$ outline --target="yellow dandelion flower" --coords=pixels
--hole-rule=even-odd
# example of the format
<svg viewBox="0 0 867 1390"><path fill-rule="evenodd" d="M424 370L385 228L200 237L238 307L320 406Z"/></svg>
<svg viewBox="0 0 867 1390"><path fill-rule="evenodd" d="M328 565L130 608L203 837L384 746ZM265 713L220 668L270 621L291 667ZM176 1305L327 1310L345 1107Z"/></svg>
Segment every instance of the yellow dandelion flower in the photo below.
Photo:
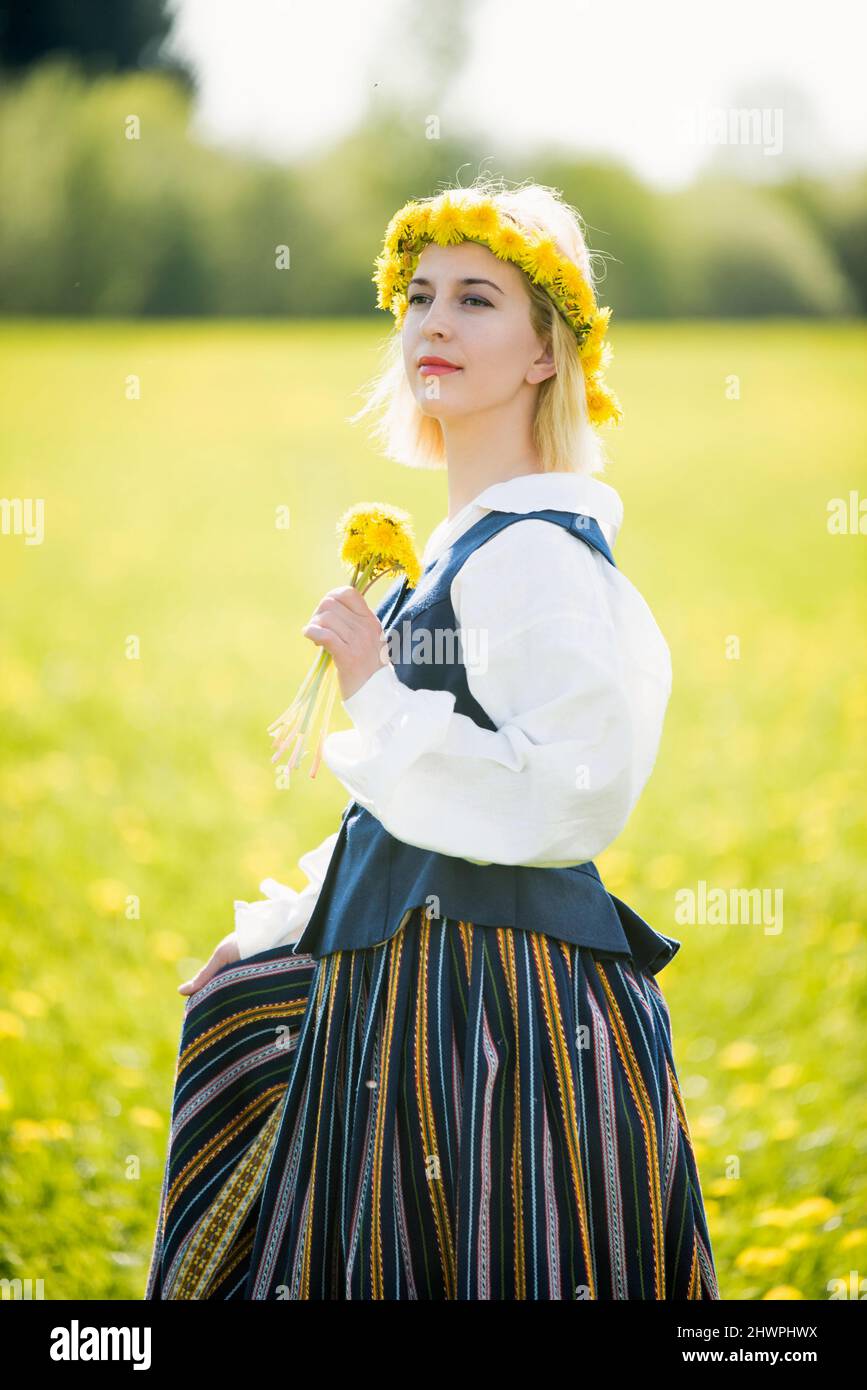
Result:
<svg viewBox="0 0 867 1390"><path fill-rule="evenodd" d="M24 1036L24 1026L20 1017L10 1011L0 1011L0 1038L19 1038Z"/></svg>
<svg viewBox="0 0 867 1390"><path fill-rule="evenodd" d="M415 587L420 576L421 566L416 552L411 521L408 514L401 509L375 503L355 506L344 513L337 524L337 532L341 542L340 559L346 564L367 573L368 583L386 572L405 572L411 587Z"/></svg>
<svg viewBox="0 0 867 1390"><path fill-rule="evenodd" d="M561 253L554 239L550 237L542 237L533 246L531 256L532 265L535 278L543 285L553 284L562 258Z"/></svg>
<svg viewBox="0 0 867 1390"><path fill-rule="evenodd" d="M752 1042L748 1040L734 1040L721 1050L719 1056L719 1065L725 1069L742 1069L754 1063L760 1056L758 1047Z"/></svg>
<svg viewBox="0 0 867 1390"><path fill-rule="evenodd" d="M727 1178L719 1178L706 1181L702 1185L704 1194L716 1197L724 1197L731 1196L738 1186L736 1180Z"/></svg>
<svg viewBox="0 0 867 1390"><path fill-rule="evenodd" d="M40 996L30 991L19 990L13 992L10 997L10 1001L19 1013L28 1017L41 1017L47 1012L48 1006L45 1000Z"/></svg>
<svg viewBox="0 0 867 1390"><path fill-rule="evenodd" d="M31 1147L47 1142L50 1138L49 1132L43 1123L27 1118L21 1117L13 1121L11 1132L11 1142L14 1148L23 1149Z"/></svg>
<svg viewBox="0 0 867 1390"><path fill-rule="evenodd" d="M600 355L611 315L611 310L606 306L595 314L591 320L591 326L582 346L581 355L585 362L585 370L588 370L587 358Z"/></svg>
<svg viewBox="0 0 867 1390"><path fill-rule="evenodd" d="M764 1086L758 1082L743 1082L733 1088L729 1097L729 1103L732 1109L736 1110L753 1111L758 1110L761 1106L765 1097Z"/></svg>
<svg viewBox="0 0 867 1390"><path fill-rule="evenodd" d="M524 248L524 236L517 227L508 224L498 228L496 232L490 238L489 249L501 259L514 261L518 259Z"/></svg>
<svg viewBox="0 0 867 1390"><path fill-rule="evenodd" d="M793 1210L793 1220L811 1225L820 1225L838 1213L838 1208L836 1204L824 1196L817 1196L803 1200Z"/></svg>
<svg viewBox="0 0 867 1390"><path fill-rule="evenodd" d="M377 308L389 308L400 274L399 268L392 259L382 258L377 261L377 268L373 278L378 290Z"/></svg>
<svg viewBox="0 0 867 1390"><path fill-rule="evenodd" d="M175 963L183 957L187 949L187 944L183 936L178 933L168 930L162 930L153 934L149 939L149 946L159 960Z"/></svg>
<svg viewBox="0 0 867 1390"><path fill-rule="evenodd" d="M788 1088L797 1082L803 1074L803 1065L795 1063L785 1063L771 1069L766 1078L766 1083L769 1088L778 1089Z"/></svg>
<svg viewBox="0 0 867 1390"><path fill-rule="evenodd" d="M118 880L112 879L99 879L91 882L88 886L87 893L89 901L95 910L104 915L109 915L121 911L125 904L126 886Z"/></svg>
<svg viewBox="0 0 867 1390"><path fill-rule="evenodd" d="M783 1243L784 1247L788 1250L800 1251L809 1248L814 1244L815 1238L813 1235L806 1232L794 1232L787 1237Z"/></svg>
<svg viewBox="0 0 867 1390"><path fill-rule="evenodd" d="M430 230L430 224L432 208L429 204L411 203L402 221L401 234L401 239L404 243L413 242L428 235Z"/></svg>
<svg viewBox="0 0 867 1390"><path fill-rule="evenodd" d="M771 1137L776 1140L784 1141L792 1138L799 1132L800 1127L797 1121L792 1117L783 1117L773 1127L771 1131Z"/></svg>
<svg viewBox="0 0 867 1390"><path fill-rule="evenodd" d="M472 239L481 239L490 236L496 229L499 220L496 210L490 203L481 202L467 208L464 213L463 225L466 236Z"/></svg>
<svg viewBox="0 0 867 1390"><path fill-rule="evenodd" d="M775 1207L769 1208L757 1214L755 1221L755 1225L786 1227L791 1225L794 1219L792 1209L788 1208Z"/></svg>
<svg viewBox="0 0 867 1390"><path fill-rule="evenodd" d="M587 285L579 268L573 261L566 259L561 268L561 277L566 291L569 296L577 299Z"/></svg>
<svg viewBox="0 0 867 1390"><path fill-rule="evenodd" d="M431 211L428 227L428 231L433 241L440 245L458 244L463 238L463 233L461 229L462 210L445 195L438 206Z"/></svg>
<svg viewBox="0 0 867 1390"><path fill-rule="evenodd" d="M603 424L610 420L619 422L622 418L622 410L616 395L608 388L603 385L598 375L592 375L585 383L588 413L590 420L596 424Z"/></svg>
<svg viewBox="0 0 867 1390"><path fill-rule="evenodd" d="M838 1243L839 1250L849 1250L855 1248L867 1247L867 1228L860 1227L848 1232L842 1237Z"/></svg>
<svg viewBox="0 0 867 1390"><path fill-rule="evenodd" d="M46 1136L49 1140L64 1140L71 1139L73 1135L73 1128L66 1120L59 1118L48 1118L43 1123Z"/></svg>
<svg viewBox="0 0 867 1390"><path fill-rule="evenodd" d="M766 1270L776 1268L786 1263L789 1257L787 1250L776 1247L754 1247L747 1247L736 1256L735 1263L737 1267L748 1273L759 1273Z"/></svg>
<svg viewBox="0 0 867 1390"><path fill-rule="evenodd" d="M786 1301L803 1300L806 1296L792 1285L777 1285L762 1295L762 1301Z"/></svg>
<svg viewBox="0 0 867 1390"><path fill-rule="evenodd" d="M383 249L384 254L393 252L397 250L411 214L410 209L415 205L410 203L393 214L387 226L384 238Z"/></svg>
<svg viewBox="0 0 867 1390"><path fill-rule="evenodd" d="M155 1130L163 1129L163 1117L157 1112L147 1107L138 1106L130 1108L129 1115L132 1122L140 1127Z"/></svg>

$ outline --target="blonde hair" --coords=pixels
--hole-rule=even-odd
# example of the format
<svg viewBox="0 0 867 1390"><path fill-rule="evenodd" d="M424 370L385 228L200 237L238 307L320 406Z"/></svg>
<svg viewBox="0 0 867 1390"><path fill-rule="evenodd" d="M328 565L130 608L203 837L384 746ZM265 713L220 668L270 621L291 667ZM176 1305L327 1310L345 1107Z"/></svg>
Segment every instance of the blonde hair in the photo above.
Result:
<svg viewBox="0 0 867 1390"><path fill-rule="evenodd" d="M602 440L589 419L584 375L575 335L545 290L520 271L529 297L531 326L539 338L552 347L555 373L539 385L533 428L534 441L544 470L590 474L604 471L607 461ZM391 332L384 345L384 365L363 390L367 393L364 406L348 419L351 424L373 414L376 422L370 431L387 458L411 467L436 469L446 467L444 439L439 421L420 410L406 376L400 330ZM531 181L510 189L502 178L482 174L469 185L449 190L450 201L469 206L480 196L492 199L525 228L554 237L562 253L574 262L591 285L595 284L592 260L601 253L590 253L585 242L583 219L577 210L562 200L560 191ZM421 204L434 201L434 197L416 200Z"/></svg>

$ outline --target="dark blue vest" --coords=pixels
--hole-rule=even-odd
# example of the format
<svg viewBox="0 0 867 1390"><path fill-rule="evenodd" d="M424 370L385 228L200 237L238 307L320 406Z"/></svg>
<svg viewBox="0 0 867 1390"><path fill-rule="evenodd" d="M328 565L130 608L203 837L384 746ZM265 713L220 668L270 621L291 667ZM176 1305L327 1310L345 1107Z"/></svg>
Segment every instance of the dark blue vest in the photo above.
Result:
<svg viewBox="0 0 867 1390"><path fill-rule="evenodd" d="M654 974L668 964L682 943L655 931L640 916L605 889L592 861L565 868L546 868L492 863L485 864L412 846L392 836L372 813L352 800L343 812L342 824L313 913L293 951L320 958L335 951L366 948L393 937L410 909L424 906L432 917L535 931L615 956L632 955L639 968ZM455 695L455 709L490 731L497 727L471 694L458 643L452 642L450 659L411 660L419 641L429 641L436 650L437 634L458 634L459 628L450 598L450 583L472 552L506 527L531 517L558 524L602 553L613 566L613 555L595 518L546 508L525 515L490 511L426 567L415 590L401 577L390 587L376 611L385 632L400 624L399 662L393 662L397 676L410 687L449 691Z"/></svg>

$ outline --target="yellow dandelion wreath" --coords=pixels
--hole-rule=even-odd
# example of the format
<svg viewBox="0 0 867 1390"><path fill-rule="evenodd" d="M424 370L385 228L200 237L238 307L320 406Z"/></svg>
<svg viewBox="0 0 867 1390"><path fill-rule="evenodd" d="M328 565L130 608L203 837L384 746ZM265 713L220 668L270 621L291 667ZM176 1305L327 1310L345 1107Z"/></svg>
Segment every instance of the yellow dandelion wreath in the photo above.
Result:
<svg viewBox="0 0 867 1390"><path fill-rule="evenodd" d="M612 421L619 424L623 413L616 395L605 383L603 374L612 359L611 345L606 339L612 309L598 306L593 288L573 261L562 254L553 237L524 229L489 197L462 204L445 192L426 202L409 201L390 218L372 278L377 290L377 307L392 312L399 330L408 306L407 288L425 245L432 242L446 247L468 239L486 245L495 255L518 266L547 293L575 334L585 380L588 413L591 423L597 426Z"/></svg>

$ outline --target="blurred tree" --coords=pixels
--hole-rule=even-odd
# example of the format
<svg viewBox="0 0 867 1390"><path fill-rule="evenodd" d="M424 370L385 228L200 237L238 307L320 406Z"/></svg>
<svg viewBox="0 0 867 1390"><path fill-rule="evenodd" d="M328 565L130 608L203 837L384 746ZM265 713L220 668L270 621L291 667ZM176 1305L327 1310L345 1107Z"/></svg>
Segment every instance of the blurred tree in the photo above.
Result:
<svg viewBox="0 0 867 1390"><path fill-rule="evenodd" d="M190 128L194 103L189 92L163 71L132 71L87 77L76 58L46 58L0 88L0 313L94 315L228 314L339 316L367 314L385 328L389 319L374 308L373 263L388 219L405 200L438 192L488 170L514 184L529 178L559 189L582 215L600 278L600 301L612 305L617 323L631 317L799 314L823 316L863 311L867 278L867 179L789 181L769 187L708 174L675 195L652 190L623 165L578 157L560 145L517 154L507 144L448 120L430 123L439 102L406 105L375 87L364 120L335 144L287 166L200 144Z"/></svg>
<svg viewBox="0 0 867 1390"><path fill-rule="evenodd" d="M167 10L167 0L126 0L121 5L114 0L90 0L86 5L69 0L0 0L0 67L10 71L27 69L49 55L73 57L87 74L157 68L171 72L186 85L194 86L192 73L179 59L161 54L175 19Z"/></svg>
<svg viewBox="0 0 867 1390"><path fill-rule="evenodd" d="M675 316L758 317L765 315L847 316L857 311L857 297L833 249L813 223L766 188L706 171L689 187L671 194L665 199L668 228L666 238L674 293L669 312Z"/></svg>
<svg viewBox="0 0 867 1390"><path fill-rule="evenodd" d="M867 312L867 173L859 171L851 175L826 178L804 176L793 179L780 187L778 197L811 221L820 235L835 251L840 264L857 294L860 312Z"/></svg>

